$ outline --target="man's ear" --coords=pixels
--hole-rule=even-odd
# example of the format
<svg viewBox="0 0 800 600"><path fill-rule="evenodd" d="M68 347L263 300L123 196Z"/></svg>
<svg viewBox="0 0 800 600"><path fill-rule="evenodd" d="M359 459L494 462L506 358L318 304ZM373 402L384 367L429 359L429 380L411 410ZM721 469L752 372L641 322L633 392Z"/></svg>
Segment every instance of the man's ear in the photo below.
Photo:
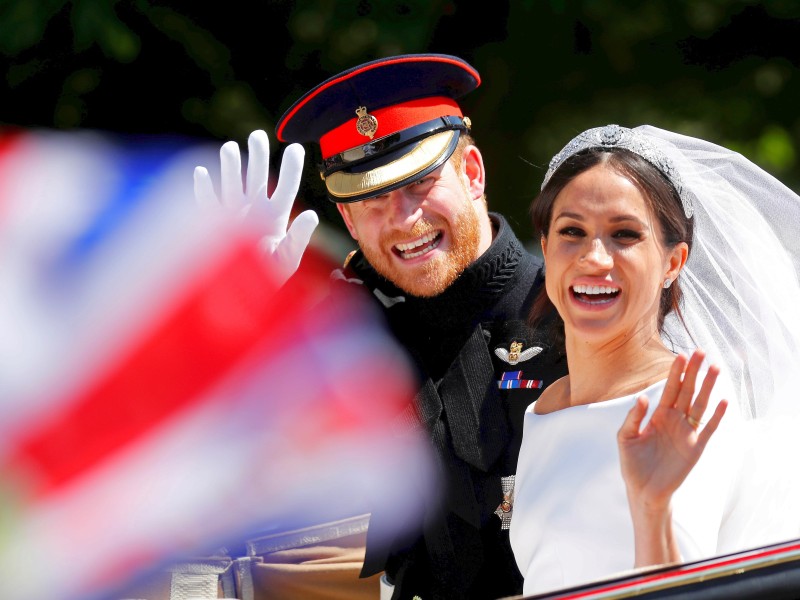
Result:
<svg viewBox="0 0 800 600"><path fill-rule="evenodd" d="M351 205L344 203L337 203L336 206L352 238L357 241L359 240L356 229L354 225L354 222L350 213Z"/></svg>
<svg viewBox="0 0 800 600"><path fill-rule="evenodd" d="M470 144L465 147L462 156L462 165L463 175L466 180L466 187L472 199L477 200L483 198L485 191L485 168L481 153L477 147Z"/></svg>

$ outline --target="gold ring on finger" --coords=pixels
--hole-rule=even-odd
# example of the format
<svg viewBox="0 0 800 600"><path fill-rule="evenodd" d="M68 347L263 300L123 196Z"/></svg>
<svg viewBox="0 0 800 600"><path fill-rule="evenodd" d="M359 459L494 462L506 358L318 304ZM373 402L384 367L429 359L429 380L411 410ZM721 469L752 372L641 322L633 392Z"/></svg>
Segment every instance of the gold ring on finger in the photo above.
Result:
<svg viewBox="0 0 800 600"><path fill-rule="evenodd" d="M692 426L695 430L699 428L700 424L700 422L692 416L689 414L687 414L686 417L687 422Z"/></svg>

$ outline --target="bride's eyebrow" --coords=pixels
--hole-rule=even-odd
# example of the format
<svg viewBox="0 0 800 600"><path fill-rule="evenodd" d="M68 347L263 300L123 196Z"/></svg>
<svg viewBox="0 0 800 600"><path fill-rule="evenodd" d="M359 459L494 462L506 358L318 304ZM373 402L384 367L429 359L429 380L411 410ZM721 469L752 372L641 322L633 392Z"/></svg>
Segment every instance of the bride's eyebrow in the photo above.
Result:
<svg viewBox="0 0 800 600"><path fill-rule="evenodd" d="M634 222L638 224L643 227L647 227L647 223L643 222L639 217L634 215L623 214L612 217L609 219L612 223L629 222Z"/></svg>
<svg viewBox="0 0 800 600"><path fill-rule="evenodd" d="M609 218L609 221L613 223L634 222L643 227L647 227L647 223L643 222L638 216L631 214L620 214ZM582 214L569 211L562 211L553 217L553 222L557 221L558 219L565 218L581 221L585 221L587 219Z"/></svg>
<svg viewBox="0 0 800 600"><path fill-rule="evenodd" d="M568 218L580 221L586 220L581 214L568 211L563 211L553 217L553 222L561 218Z"/></svg>

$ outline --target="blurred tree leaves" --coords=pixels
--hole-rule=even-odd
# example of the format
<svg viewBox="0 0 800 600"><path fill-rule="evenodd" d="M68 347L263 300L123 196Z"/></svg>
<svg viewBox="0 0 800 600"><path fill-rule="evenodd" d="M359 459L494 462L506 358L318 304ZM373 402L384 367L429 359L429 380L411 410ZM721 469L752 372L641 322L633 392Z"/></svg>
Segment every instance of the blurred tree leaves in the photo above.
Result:
<svg viewBox="0 0 800 600"><path fill-rule="evenodd" d="M439 52L459 55L473 64L483 76L483 86L462 100L487 163L490 206L506 214L523 238L529 231L527 212L551 156L576 133L588 127L614 122L630 126L646 123L706 138L741 152L799 190L800 117L794 103L800 92L800 4L793 0L515 0L498 0L480 5L452 0L311 0L215 3L157 0L0 0L0 53L4 66L2 120L10 124L63 128L84 127L134 133L171 133L245 142L248 132L262 127L272 134L275 121L304 91L341 70L381 56L413 52ZM339 222L323 195L320 181L314 170L314 152L311 148L303 191L306 201Z"/></svg>
<svg viewBox="0 0 800 600"><path fill-rule="evenodd" d="M506 40L476 49L475 64L484 75L485 88L494 86L500 72L500 90L478 91L476 129L488 118L493 125L479 138L490 147L512 147L500 160L486 151L493 200L508 199L507 211L518 218L519 231L528 225L526 208L538 188L550 157L577 133L589 127L610 123L634 126L645 123L697 136L737 149L796 189L800 188L796 151L800 137L800 122L794 103L800 92L800 46L793 41L800 37L800 4L788 2L658 0L636 3L589 1L551 2L552 11L543 11L541 2L511 3Z"/></svg>
<svg viewBox="0 0 800 600"><path fill-rule="evenodd" d="M41 42L46 28L50 20L67 4L66 0L31 0L27 2L19 2L7 1L0 4L0 49L6 56L13 56Z"/></svg>

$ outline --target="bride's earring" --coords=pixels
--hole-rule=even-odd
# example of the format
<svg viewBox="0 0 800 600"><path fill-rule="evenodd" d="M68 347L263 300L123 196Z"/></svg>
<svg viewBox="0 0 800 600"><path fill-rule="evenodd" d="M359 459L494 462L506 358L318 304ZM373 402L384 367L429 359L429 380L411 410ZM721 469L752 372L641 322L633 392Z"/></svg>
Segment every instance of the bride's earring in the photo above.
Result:
<svg viewBox="0 0 800 600"><path fill-rule="evenodd" d="M667 289L671 286L672 282L673 281L669 278L666 278L663 284L663 288L666 289Z"/></svg>

